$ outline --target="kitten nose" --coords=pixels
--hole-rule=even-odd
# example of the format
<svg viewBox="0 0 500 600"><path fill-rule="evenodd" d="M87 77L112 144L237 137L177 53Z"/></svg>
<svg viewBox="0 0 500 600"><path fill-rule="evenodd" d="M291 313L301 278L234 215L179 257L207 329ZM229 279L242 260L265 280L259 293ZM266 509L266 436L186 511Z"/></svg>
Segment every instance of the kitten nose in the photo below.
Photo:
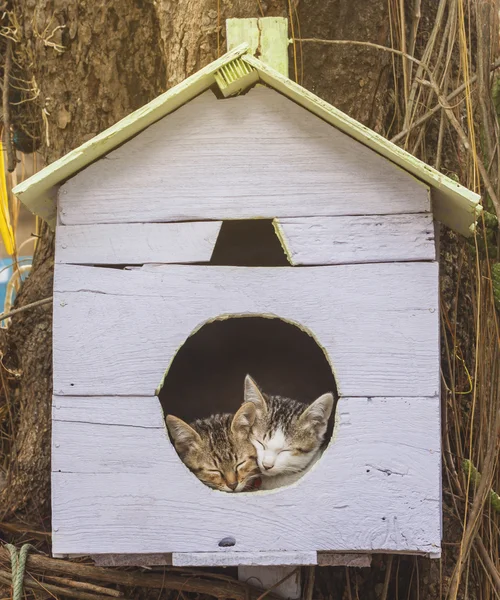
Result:
<svg viewBox="0 0 500 600"><path fill-rule="evenodd" d="M228 487L232 490L234 491L237 487L238 485L238 481L233 481L235 482L227 482Z"/></svg>
<svg viewBox="0 0 500 600"><path fill-rule="evenodd" d="M274 462L270 460L264 460L263 462L263 466L265 470L269 470L269 469L273 468L274 464Z"/></svg>

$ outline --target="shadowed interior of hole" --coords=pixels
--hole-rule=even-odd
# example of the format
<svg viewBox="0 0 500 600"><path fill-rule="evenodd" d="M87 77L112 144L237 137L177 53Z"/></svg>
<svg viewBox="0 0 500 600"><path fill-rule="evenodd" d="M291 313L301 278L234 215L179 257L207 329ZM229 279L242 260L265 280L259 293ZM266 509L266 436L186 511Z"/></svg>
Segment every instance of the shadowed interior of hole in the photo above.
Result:
<svg viewBox="0 0 500 600"><path fill-rule="evenodd" d="M243 401L244 378L247 373L253 377L264 392L289 397L309 404L325 392L332 392L337 399L336 383L331 367L322 349L312 337L294 325L277 318L256 317L252 316L217 320L203 325L197 332L187 339L174 358L159 394L164 413L177 416L188 422L222 412L235 412Z"/></svg>
<svg viewBox="0 0 500 600"><path fill-rule="evenodd" d="M223 221L210 262L211 265L228 266L289 266L285 253L275 232L272 220L266 219L255 219L251 220L245 220Z"/></svg>

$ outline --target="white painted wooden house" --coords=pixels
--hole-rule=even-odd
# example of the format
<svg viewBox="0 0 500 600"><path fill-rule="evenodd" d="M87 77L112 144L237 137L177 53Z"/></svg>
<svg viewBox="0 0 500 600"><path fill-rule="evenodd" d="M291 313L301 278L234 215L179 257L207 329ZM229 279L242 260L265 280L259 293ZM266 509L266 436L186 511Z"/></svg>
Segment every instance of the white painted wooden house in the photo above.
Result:
<svg viewBox="0 0 500 600"><path fill-rule="evenodd" d="M317 564L323 553L397 552L440 555L441 536L440 408L438 267L433 219L467 236L477 219L479 197L334 108L257 58L244 43L15 188L15 192L25 204L56 227L56 258L54 292L54 383L52 467L54 555L149 554L148 562L172 560L174 565ZM182 464L169 439L157 393L165 376L164 410L185 417L204 416L217 409L237 409L243 394L233 392L245 367L265 388L273 384L307 400L335 385L339 394L333 438L319 463L294 486L269 492L227 494L206 488ZM231 254L248 242L256 252L251 259ZM220 545L225 538L233 538L234 546ZM232 372L234 353L240 361ZM262 351L267 335L271 346Z"/></svg>

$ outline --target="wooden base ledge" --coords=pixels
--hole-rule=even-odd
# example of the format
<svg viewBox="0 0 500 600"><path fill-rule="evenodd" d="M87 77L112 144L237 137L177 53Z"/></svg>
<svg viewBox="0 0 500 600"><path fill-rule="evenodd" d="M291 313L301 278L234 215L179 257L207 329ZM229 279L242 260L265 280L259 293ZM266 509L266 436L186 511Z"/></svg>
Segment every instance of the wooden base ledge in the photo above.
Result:
<svg viewBox="0 0 500 600"><path fill-rule="evenodd" d="M97 566L101 567L160 566L192 567L267 566L340 566L366 568L371 566L372 554L355 553L319 552L236 552L227 551L221 552L137 554L104 554L91 556Z"/></svg>

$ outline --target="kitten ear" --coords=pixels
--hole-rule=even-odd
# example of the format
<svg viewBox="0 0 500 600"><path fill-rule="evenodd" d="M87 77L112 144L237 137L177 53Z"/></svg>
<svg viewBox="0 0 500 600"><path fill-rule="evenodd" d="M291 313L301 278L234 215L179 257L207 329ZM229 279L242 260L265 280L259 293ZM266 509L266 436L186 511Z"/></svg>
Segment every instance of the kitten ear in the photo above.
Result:
<svg viewBox="0 0 500 600"><path fill-rule="evenodd" d="M166 418L167 427L172 438L176 449L179 453L183 453L191 449L195 446L200 444L201 439L198 433L189 425L180 419L169 414Z"/></svg>
<svg viewBox="0 0 500 600"><path fill-rule="evenodd" d="M244 394L244 402L250 402L254 404L258 412L263 414L267 412L267 405L265 400L255 381L254 381L250 375L246 375L245 379Z"/></svg>
<svg viewBox="0 0 500 600"><path fill-rule="evenodd" d="M231 430L233 434L238 435L248 436L249 432L255 421L256 415L256 408L254 404L250 402L245 402L237 412L233 418L231 425Z"/></svg>
<svg viewBox="0 0 500 600"><path fill-rule="evenodd" d="M302 414L299 419L300 424L306 427L313 427L319 435L323 435L326 428L333 409L334 401L333 394L328 393L321 396L310 405Z"/></svg>

